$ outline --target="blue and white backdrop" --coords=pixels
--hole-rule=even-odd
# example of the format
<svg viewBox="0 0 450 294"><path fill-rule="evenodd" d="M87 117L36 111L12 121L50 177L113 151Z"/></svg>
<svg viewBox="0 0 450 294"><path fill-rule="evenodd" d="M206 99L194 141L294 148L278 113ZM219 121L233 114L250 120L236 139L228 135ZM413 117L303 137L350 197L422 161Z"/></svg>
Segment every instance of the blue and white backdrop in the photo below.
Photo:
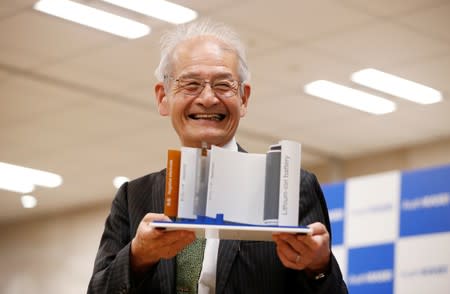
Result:
<svg viewBox="0 0 450 294"><path fill-rule="evenodd" d="M332 241L333 251L340 265L350 293L354 294L389 293L402 294L421 293L450 294L450 165L412 171L395 171L348 179L344 182L322 185L327 202L332 226Z"/></svg>

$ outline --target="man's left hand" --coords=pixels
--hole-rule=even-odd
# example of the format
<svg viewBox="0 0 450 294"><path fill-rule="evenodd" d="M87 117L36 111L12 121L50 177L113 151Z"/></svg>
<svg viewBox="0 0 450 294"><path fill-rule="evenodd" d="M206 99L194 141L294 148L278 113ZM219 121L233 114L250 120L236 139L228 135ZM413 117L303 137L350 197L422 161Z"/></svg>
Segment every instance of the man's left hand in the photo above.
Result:
<svg viewBox="0 0 450 294"><path fill-rule="evenodd" d="M286 233L274 234L273 239L277 246L277 253L283 265L289 268L299 270L305 270L307 274L313 275L321 272L325 272L328 268L331 254L330 247L330 239L329 234L326 228L322 223L317 222L308 226L312 232L306 235L298 235Z"/></svg>

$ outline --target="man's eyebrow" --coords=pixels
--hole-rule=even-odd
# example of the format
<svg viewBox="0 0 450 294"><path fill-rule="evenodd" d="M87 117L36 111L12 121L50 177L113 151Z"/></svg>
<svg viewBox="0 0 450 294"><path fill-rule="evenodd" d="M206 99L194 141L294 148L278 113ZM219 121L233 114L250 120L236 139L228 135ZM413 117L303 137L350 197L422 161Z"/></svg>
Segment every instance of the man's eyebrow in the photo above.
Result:
<svg viewBox="0 0 450 294"><path fill-rule="evenodd" d="M177 78L187 79L191 78L196 79L205 79L205 78L202 74L198 73L186 73L181 75ZM234 76L230 73L219 73L217 74L213 74L210 79L214 80L219 79L232 79L233 77Z"/></svg>

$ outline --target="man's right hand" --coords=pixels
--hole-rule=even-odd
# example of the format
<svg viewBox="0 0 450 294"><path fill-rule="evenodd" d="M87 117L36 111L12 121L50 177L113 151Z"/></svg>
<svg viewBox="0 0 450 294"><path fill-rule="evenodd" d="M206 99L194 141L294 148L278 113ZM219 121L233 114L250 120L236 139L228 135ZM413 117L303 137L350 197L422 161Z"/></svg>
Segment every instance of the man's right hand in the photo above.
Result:
<svg viewBox="0 0 450 294"><path fill-rule="evenodd" d="M170 221L170 218L163 214L147 213L139 224L136 234L131 243L131 252L130 261L132 270L137 273L142 273L155 264L162 258L165 259L169 259L177 255L181 250L194 241L196 237L194 232L186 230L180 230L166 231L162 229L156 229L149 225L154 221Z"/></svg>

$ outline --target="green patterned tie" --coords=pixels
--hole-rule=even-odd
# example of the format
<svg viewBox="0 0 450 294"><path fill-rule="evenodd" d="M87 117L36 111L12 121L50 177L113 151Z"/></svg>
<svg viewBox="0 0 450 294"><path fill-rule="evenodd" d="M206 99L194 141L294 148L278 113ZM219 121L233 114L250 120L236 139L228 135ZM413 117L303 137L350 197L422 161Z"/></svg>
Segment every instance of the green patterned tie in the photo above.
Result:
<svg viewBox="0 0 450 294"><path fill-rule="evenodd" d="M203 256L206 242L206 239L197 239L178 254L176 258L176 290L177 294L187 294L185 293L193 294L197 293L198 287L198 282L200 274L202 267Z"/></svg>

